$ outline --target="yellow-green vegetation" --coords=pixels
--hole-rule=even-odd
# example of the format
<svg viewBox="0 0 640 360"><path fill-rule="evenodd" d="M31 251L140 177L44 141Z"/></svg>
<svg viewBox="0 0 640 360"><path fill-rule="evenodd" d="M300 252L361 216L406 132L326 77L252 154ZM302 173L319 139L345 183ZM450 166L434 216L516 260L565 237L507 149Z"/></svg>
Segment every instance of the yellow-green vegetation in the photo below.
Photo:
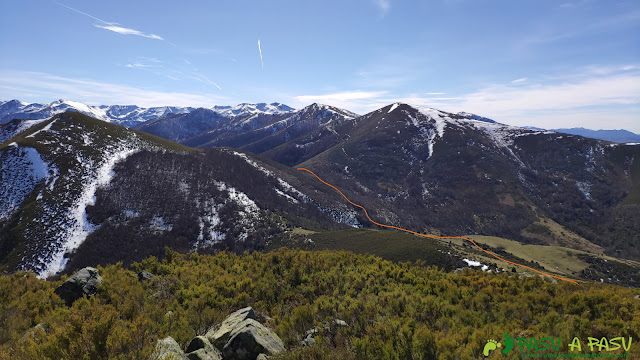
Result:
<svg viewBox="0 0 640 360"><path fill-rule="evenodd" d="M633 337L629 358L640 356L640 347L636 343L640 334L640 301L634 298L640 291L591 282L580 286L564 283L554 284L540 277L522 278L510 273L495 274L469 270L456 274L425 266L423 262L396 263L373 256L333 251L310 252L297 250L280 249L272 252L240 255L224 252L214 255L182 255L168 250L164 261L149 258L127 270L118 265L99 268L103 281L96 296L78 300L69 308L52 292L62 281L43 281L26 272L0 277L0 359L143 359L152 353L156 340L171 335L184 347L193 336L200 334L238 308L251 306L283 340L289 350L273 359L482 359L481 352L488 339L501 339L506 332L513 337L561 337L563 351L575 336L586 342L588 337ZM350 326L317 338L317 344L307 348L298 345L306 330L336 318L345 320ZM152 280L139 281L134 272L144 269L156 275ZM515 350L499 358L520 359L520 350Z"/></svg>

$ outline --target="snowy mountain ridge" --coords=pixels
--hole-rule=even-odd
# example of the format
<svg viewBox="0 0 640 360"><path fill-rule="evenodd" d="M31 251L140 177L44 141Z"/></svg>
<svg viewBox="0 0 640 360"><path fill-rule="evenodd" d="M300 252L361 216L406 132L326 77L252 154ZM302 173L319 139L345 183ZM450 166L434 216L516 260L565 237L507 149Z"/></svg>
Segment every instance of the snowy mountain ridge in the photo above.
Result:
<svg viewBox="0 0 640 360"><path fill-rule="evenodd" d="M95 106L89 105L79 102L60 99L49 104L27 103L18 100L0 101L0 124L9 122L14 119L31 120L37 120L46 119L69 110L78 112L92 117L98 119L116 124L130 127L134 125L166 114L175 113L187 113L194 109L190 107L179 107L169 106L145 108L134 105L105 105Z"/></svg>
<svg viewBox="0 0 640 360"><path fill-rule="evenodd" d="M193 107L186 107L166 106L145 108L135 105L101 105L97 106L89 105L80 102L60 99L49 104L28 103L18 100L0 101L0 124L9 122L14 119L31 120L39 120L46 119L69 110L78 112L108 122L129 127L135 127L144 122L172 114L188 114L197 108ZM234 106L223 106L217 105L209 109L220 115L229 118L235 118L261 114L285 114L296 110L286 105L274 102L270 104L262 103L254 104L244 103Z"/></svg>
<svg viewBox="0 0 640 360"><path fill-rule="evenodd" d="M262 103L253 104L247 103L242 103L235 106L223 106L217 105L211 108L214 112L227 117L239 117L260 114L271 114L269 115L288 113L296 110L284 104L275 102L270 104Z"/></svg>

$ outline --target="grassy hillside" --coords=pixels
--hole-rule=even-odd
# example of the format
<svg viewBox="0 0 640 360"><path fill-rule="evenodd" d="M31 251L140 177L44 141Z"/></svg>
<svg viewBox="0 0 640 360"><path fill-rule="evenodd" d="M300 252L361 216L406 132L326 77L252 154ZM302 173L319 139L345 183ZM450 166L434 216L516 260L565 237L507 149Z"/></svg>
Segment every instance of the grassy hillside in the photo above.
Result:
<svg viewBox="0 0 640 360"><path fill-rule="evenodd" d="M465 258L485 264L492 268L511 270L533 276L533 271L500 260L478 249L469 242L462 239L432 239L420 237L405 233L387 230L361 229L352 229L336 231L312 231L296 228L271 243L268 248L273 249L284 246L308 250L343 250L363 254L371 254L392 261L422 261L428 265L434 265L447 270L469 266L460 260ZM523 244L513 240L492 236L466 235L482 248L493 252L505 260L528 266L553 275L575 280L593 280L640 288L640 263L631 260L619 259L605 255L559 246Z"/></svg>
<svg viewBox="0 0 640 360"><path fill-rule="evenodd" d="M23 272L0 278L0 359L143 359L151 353L157 339L170 335L184 347L194 335L201 334L232 311L245 306L253 306L259 317L283 339L288 351L273 359L481 359L483 347L489 339L502 339L503 334L526 338L561 337L563 353L568 353L567 344L576 336L584 343L581 353L591 353L586 345L588 337L633 337L633 343L628 353L631 359L640 355L640 347L635 342L640 334L640 291L603 284L589 283L579 286L566 283L555 284L539 277L522 278L509 272L498 274L469 270L455 274L417 263L394 263L374 256L332 251L311 252L282 249L268 253L253 253L240 256L225 252L214 255L182 255L169 251L162 263L152 257L127 269L117 265L99 269L104 281L95 297L76 301L69 309L52 291L62 281L43 281ZM336 318L346 321L349 326L333 332L323 332L314 346L304 347L298 345L306 330ZM134 273L143 269L157 275L149 281L139 281ZM494 358L517 359L527 351L515 349L507 355L494 354Z"/></svg>
<svg viewBox="0 0 640 360"><path fill-rule="evenodd" d="M275 249L281 246L294 247L309 250L342 250L362 254L370 254L392 261L422 261L429 265L437 266L446 270L450 270L467 265L458 258L446 253L452 250L445 242L432 239L426 239L402 232L384 230L362 229L349 229L345 230L313 232L295 228L290 234L272 243L269 248Z"/></svg>

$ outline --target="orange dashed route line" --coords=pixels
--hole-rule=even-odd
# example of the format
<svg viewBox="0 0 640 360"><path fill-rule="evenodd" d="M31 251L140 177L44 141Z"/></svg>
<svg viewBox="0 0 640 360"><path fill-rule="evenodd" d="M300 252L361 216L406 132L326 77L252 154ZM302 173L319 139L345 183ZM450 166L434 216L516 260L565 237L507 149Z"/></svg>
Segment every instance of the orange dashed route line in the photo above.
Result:
<svg viewBox="0 0 640 360"><path fill-rule="evenodd" d="M514 265L529 269L540 274L561 280L581 286L578 282L549 274L538 270L531 267L506 260L487 250L483 249L479 246L471 239L465 237L453 236L439 236L424 234L398 227L379 223L371 219L366 209L362 206L351 201L343 192L333 185L327 182L322 179L312 171L305 168L296 168L300 171L305 171L313 175L321 182L337 191L348 202L352 205L362 209L364 212L368 220L374 224L383 227L399 230L419 236L428 238L449 239L462 239L470 242L480 250L493 256L493 257L508 263Z"/></svg>

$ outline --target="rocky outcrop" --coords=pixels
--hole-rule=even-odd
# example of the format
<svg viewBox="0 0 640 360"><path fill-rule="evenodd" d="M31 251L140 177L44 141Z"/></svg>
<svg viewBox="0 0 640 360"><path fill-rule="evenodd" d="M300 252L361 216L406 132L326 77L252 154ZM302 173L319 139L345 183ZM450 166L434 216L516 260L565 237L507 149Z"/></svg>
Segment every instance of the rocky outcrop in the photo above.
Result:
<svg viewBox="0 0 640 360"><path fill-rule="evenodd" d="M171 337L166 337L166 338L159 340L156 345L155 349L149 360L188 360L187 356L183 352L178 343Z"/></svg>
<svg viewBox="0 0 640 360"><path fill-rule="evenodd" d="M224 359L235 360L256 359L260 354L273 355L284 351L284 345L282 341L276 334L255 320L251 319L246 319L237 326L231 333L228 341L222 350Z"/></svg>
<svg viewBox="0 0 640 360"><path fill-rule="evenodd" d="M32 341L36 342L43 338L46 334L46 330L41 322L34 327L26 331L19 341L22 342Z"/></svg>
<svg viewBox="0 0 640 360"><path fill-rule="evenodd" d="M71 278L67 279L64 283L55 289L55 293L66 302L67 306L71 306L76 300L85 296L92 296L96 294L98 286L102 283L102 279L99 274L97 269L90 267L85 267L74 274Z"/></svg>
<svg viewBox="0 0 640 360"><path fill-rule="evenodd" d="M144 270L142 270L136 274L139 281L147 281L152 279L156 276L155 275L151 273Z"/></svg>
<svg viewBox="0 0 640 360"><path fill-rule="evenodd" d="M238 327L239 324L248 319L256 320L255 311L250 307L246 307L231 314L216 328L209 331L205 336L213 345L219 349L223 348L229 339L230 335L234 329Z"/></svg>
<svg viewBox="0 0 640 360"><path fill-rule="evenodd" d="M184 353L172 337L159 340L151 360L166 360L174 358L180 360L267 360L268 356L277 354L285 350L283 342L276 334L256 320L256 315L252 307L246 307L231 314L218 326L213 328L203 336L197 336L190 341Z"/></svg>

